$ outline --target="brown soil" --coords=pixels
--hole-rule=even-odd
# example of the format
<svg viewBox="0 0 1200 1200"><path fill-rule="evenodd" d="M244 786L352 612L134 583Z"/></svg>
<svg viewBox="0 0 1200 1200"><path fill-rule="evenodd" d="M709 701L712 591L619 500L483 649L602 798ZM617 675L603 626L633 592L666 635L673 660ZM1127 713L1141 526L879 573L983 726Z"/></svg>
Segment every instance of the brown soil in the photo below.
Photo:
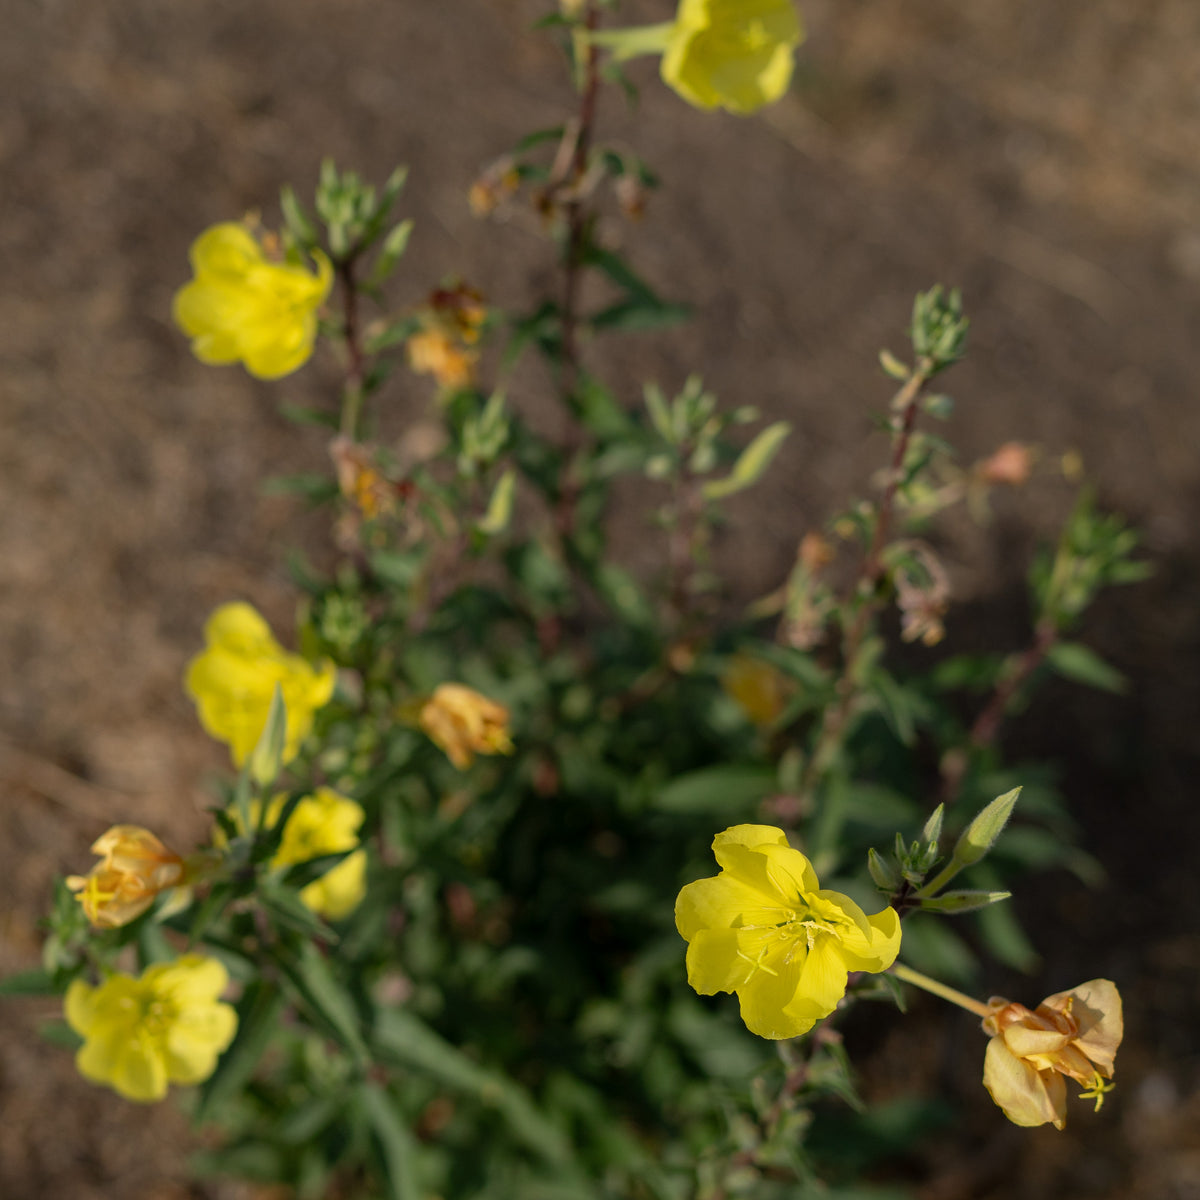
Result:
<svg viewBox="0 0 1200 1200"><path fill-rule="evenodd" d="M698 320L676 333L626 343L615 381L631 399L645 376L671 387L696 368L722 396L792 420L796 433L769 483L740 506L726 552L748 594L773 585L802 533L863 484L881 456L867 417L887 396L873 359L881 344L899 349L912 293L938 279L962 285L974 322L971 357L949 380L960 405L949 432L968 462L1012 437L1081 453L1107 504L1133 515L1159 568L1154 580L1101 603L1088 634L1134 681L1123 700L1056 687L1014 727L1020 749L1059 760L1087 845L1110 867L1112 885L1096 894L1058 875L1021 903L1047 957L1042 978L1019 984L1028 999L1102 973L1122 984L1130 1023L1117 1094L1098 1119L1079 1111L1066 1134L1010 1128L977 1092L974 1042L956 1073L968 1129L916 1163L921 1197L1200 1197L1197 1014L1200 894L1194 876L1200 640L1200 410L1193 385L1200 276L1200 11L1194 0L803 0L810 33L795 94L757 120L705 116L683 105L638 63L643 102L634 113L609 96L603 132L640 150L665 181L641 226L614 229L651 281L698 306ZM484 224L469 217L464 192L478 169L530 129L559 122L570 95L556 50L524 30L549 0L371 4L361 0L6 0L0 42L0 362L0 652L8 666L0 678L0 973L34 963L51 876L87 862L86 845L112 820L142 821L183 843L204 829L205 773L225 764L198 729L178 682L206 614L220 601L245 596L286 629L294 601L282 566L285 547L318 539L292 505L259 496L263 474L321 465L320 438L281 419L278 402L321 403L336 373L328 360L273 388L195 363L167 316L197 230L257 207L273 222L279 184L309 185L324 154L380 180L397 160L413 168L404 206L418 223L397 299L413 301L445 274L462 273L507 307L546 286L551 254L531 223ZM239 1196L240 1188L185 1184L189 1133L169 1105L139 1111L81 1082L66 1055L34 1036L53 1005L6 1003L0 1031L0 1193L6 1200ZM1033 489L1006 501L991 532L952 535L959 644L1017 647L1025 636L1020 554L1063 511L1059 492ZM428 402L425 381L403 381L393 403L413 414ZM630 19L669 16L668 0L630 4ZM540 403L534 377L516 403Z"/></svg>

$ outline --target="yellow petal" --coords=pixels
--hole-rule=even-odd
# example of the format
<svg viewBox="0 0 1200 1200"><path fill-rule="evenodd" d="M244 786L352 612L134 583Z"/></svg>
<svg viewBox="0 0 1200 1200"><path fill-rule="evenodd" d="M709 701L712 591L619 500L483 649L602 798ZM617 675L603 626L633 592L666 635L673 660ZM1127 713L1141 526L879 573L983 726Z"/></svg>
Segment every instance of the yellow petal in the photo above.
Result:
<svg viewBox="0 0 1200 1200"><path fill-rule="evenodd" d="M803 951L792 962L780 964L777 970L771 971L759 969L737 990L742 1018L749 1030L759 1036L776 1040L794 1037L807 1032L824 1013L819 1012L814 1006L796 1002L803 968Z"/></svg>
<svg viewBox="0 0 1200 1200"><path fill-rule="evenodd" d="M865 938L858 926L842 932L842 955L848 970L875 972L887 970L894 962L900 949L902 932L899 915L893 908L889 907L876 914L865 916L867 931Z"/></svg>
<svg viewBox="0 0 1200 1200"><path fill-rule="evenodd" d="M117 1050L108 1081L117 1092L126 1098L141 1103L155 1102L165 1097L168 1084L166 1064L163 1054L148 1038L134 1038L125 1041Z"/></svg>
<svg viewBox="0 0 1200 1200"><path fill-rule="evenodd" d="M1039 1072L1011 1052L1000 1037L994 1037L989 1041L985 1057L983 1082L995 1102L1012 1122L1021 1126L1032 1127L1051 1122L1061 1129L1065 1123L1066 1093L1063 1077L1054 1071Z"/></svg>
<svg viewBox="0 0 1200 1200"><path fill-rule="evenodd" d="M1109 979L1097 979L1086 982L1067 992L1059 993L1046 999L1043 1005L1062 1011L1070 999L1070 1013L1079 1030L1074 1042L1107 1078L1113 1075L1115 1054L1123 1038L1123 1009L1119 991Z"/></svg>
<svg viewBox="0 0 1200 1200"><path fill-rule="evenodd" d="M847 983L848 973L840 942L834 934L818 934L804 961L796 990L796 997L800 1006L817 1010L823 1016L832 1012L844 996Z"/></svg>
<svg viewBox="0 0 1200 1200"><path fill-rule="evenodd" d="M228 986L228 974L223 964L216 959L193 954L184 956L173 962L153 965L144 972L141 978L143 985L152 988L156 995L170 998L181 1010L193 1005L212 1004Z"/></svg>
<svg viewBox="0 0 1200 1200"><path fill-rule="evenodd" d="M79 978L69 984L64 1000L64 1015L67 1022L74 1031L84 1037L88 1036L96 1017L96 1007L93 1001L96 990Z"/></svg>
<svg viewBox="0 0 1200 1200"><path fill-rule="evenodd" d="M229 1004L219 1003L185 1011L172 1025L167 1034L164 1062L171 1082L184 1085L199 1083L214 1071L217 1057L231 1042L236 1031L237 1021L235 1010Z"/></svg>
<svg viewBox="0 0 1200 1200"><path fill-rule="evenodd" d="M675 908L676 925L681 936L690 941L701 929L720 929L749 924L774 924L785 917L780 898L764 892L726 872L717 876L699 880L684 886L677 897Z"/></svg>
<svg viewBox="0 0 1200 1200"><path fill-rule="evenodd" d="M687 950L687 973L689 985L701 995L711 995L720 992L731 992L744 985L754 970L754 964L741 953L738 931L731 929L701 929L692 937Z"/></svg>
<svg viewBox="0 0 1200 1200"><path fill-rule="evenodd" d="M1007 1047L1014 1055L1024 1058L1031 1058L1035 1056L1051 1054L1064 1048L1071 1039L1069 1034L1058 1031L1030 1028L1020 1024L1013 1024L1003 1030L1002 1036Z"/></svg>

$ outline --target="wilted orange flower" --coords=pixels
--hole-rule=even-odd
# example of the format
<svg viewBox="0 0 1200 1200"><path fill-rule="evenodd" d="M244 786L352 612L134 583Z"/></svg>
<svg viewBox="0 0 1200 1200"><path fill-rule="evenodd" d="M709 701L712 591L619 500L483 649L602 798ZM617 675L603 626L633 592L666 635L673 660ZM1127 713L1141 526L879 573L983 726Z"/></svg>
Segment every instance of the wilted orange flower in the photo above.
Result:
<svg viewBox="0 0 1200 1200"><path fill-rule="evenodd" d="M1011 441L1001 445L990 456L979 463L976 468L980 478L985 482L991 484L1004 484L1012 486L1020 486L1029 480L1033 467L1033 448L1020 442Z"/></svg>
<svg viewBox="0 0 1200 1200"><path fill-rule="evenodd" d="M447 755L456 768L463 770L473 763L475 754L510 754L514 748L508 733L509 710L466 685L447 683L438 686L421 709L418 720L420 727Z"/></svg>
<svg viewBox="0 0 1200 1200"><path fill-rule="evenodd" d="M369 449L343 436L337 436L330 444L330 453L334 464L341 493L354 504L365 519L372 520L382 515L391 515L397 508L401 488L384 476L374 463Z"/></svg>
<svg viewBox="0 0 1200 1200"><path fill-rule="evenodd" d="M442 326L435 325L416 332L408 341L407 347L409 366L418 373L432 375L441 387L448 388L461 388L469 386L473 380L477 352L458 343Z"/></svg>
<svg viewBox="0 0 1200 1200"><path fill-rule="evenodd" d="M93 843L91 850L102 858L86 876L69 876L65 883L74 892L90 922L101 928L113 928L125 925L146 911L161 891L182 885L186 873L184 861L148 830L134 825L119 825L111 828Z"/></svg>
<svg viewBox="0 0 1200 1200"><path fill-rule="evenodd" d="M1036 1126L1049 1122L1060 1130L1066 1125L1066 1080L1068 1076L1083 1085L1082 1098L1095 1099L1097 1110L1111 1087L1115 1055L1123 1036L1122 1000L1115 985L1107 979L1096 979L1046 998L1034 1011L998 996L991 999L981 1028L992 1037L986 1051L983 1084L1011 1121L1022 1126Z"/></svg>

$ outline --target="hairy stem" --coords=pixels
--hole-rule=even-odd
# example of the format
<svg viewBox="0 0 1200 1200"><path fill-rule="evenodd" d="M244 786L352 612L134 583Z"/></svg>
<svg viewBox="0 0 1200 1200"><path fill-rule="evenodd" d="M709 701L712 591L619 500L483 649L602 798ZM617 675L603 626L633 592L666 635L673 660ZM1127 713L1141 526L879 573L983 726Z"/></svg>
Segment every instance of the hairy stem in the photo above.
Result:
<svg viewBox="0 0 1200 1200"><path fill-rule="evenodd" d="M899 962L895 962L889 972L899 979L959 1006L983 1018L990 1016L992 1011L988 1005L931 978Z"/></svg>

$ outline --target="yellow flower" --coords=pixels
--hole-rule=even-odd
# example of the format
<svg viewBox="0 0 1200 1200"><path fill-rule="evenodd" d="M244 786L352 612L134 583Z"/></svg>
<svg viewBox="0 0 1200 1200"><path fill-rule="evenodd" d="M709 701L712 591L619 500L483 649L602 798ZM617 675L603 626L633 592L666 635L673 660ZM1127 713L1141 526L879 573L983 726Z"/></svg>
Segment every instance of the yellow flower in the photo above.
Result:
<svg viewBox="0 0 1200 1200"><path fill-rule="evenodd" d="M472 764L476 753L488 755L512 753L513 747L508 731L509 712L506 708L467 686L455 683L446 683L438 686L420 711L418 720L421 728L446 754L457 769L464 770Z"/></svg>
<svg viewBox="0 0 1200 1200"><path fill-rule="evenodd" d="M190 662L185 679L186 690L197 705L200 722L210 735L228 744L235 764L240 767L255 747L264 728L276 685L280 686L287 716L283 763L293 759L312 726L314 713L332 698L337 670L328 659L315 666L300 656L286 652L273 637L267 623L251 605L240 602L223 605L212 614L205 626L207 648Z"/></svg>
<svg viewBox="0 0 1200 1200"><path fill-rule="evenodd" d="M662 53L661 72L663 80L686 101L705 110L720 107L743 116L778 100L786 93L792 76L794 49L803 40L803 30L792 0L680 0L675 21L658 25L606 31L591 35L592 42L612 48L618 61L646 53Z"/></svg>
<svg viewBox="0 0 1200 1200"><path fill-rule="evenodd" d="M138 979L118 972L95 988L77 979L68 988L65 999L65 1020L85 1040L76 1057L77 1068L88 1080L110 1086L129 1100L148 1102L164 1098L168 1084L196 1084L211 1075L221 1052L230 1044L236 1030L237 1016L232 1006L217 1000L229 982L226 970L217 960L190 954L174 962L150 966Z"/></svg>
<svg viewBox="0 0 1200 1200"><path fill-rule="evenodd" d="M771 826L745 824L730 828L714 838L713 849L722 873L684 886L677 899L675 912L678 931L688 941L687 966L689 984L699 993L736 992L743 1020L752 1033L777 1040L801 1035L834 1010L844 995L849 971L881 972L893 964L901 942L899 915L891 907L868 917L847 895L823 889L806 857L789 846L784 831Z"/></svg>
<svg viewBox="0 0 1200 1200"><path fill-rule="evenodd" d="M279 847L271 861L272 866L278 868L306 862L321 856L353 850L346 858L301 890L300 898L311 910L331 920L341 920L356 908L365 895L366 851L359 847L358 830L364 818L364 811L360 805L330 788L322 787L298 802L287 822ZM281 794L273 798L267 809L267 823L274 826L281 813L286 798ZM257 805L252 805L252 819L257 819Z"/></svg>
<svg viewBox="0 0 1200 1200"><path fill-rule="evenodd" d="M111 828L93 843L91 851L102 858L85 877L69 876L65 882L71 890L79 893L77 897L88 919L98 927L113 928L127 924L147 910L160 892L180 885L185 879L185 866L183 860L146 829L131 825L119 825Z"/></svg>
<svg viewBox="0 0 1200 1200"><path fill-rule="evenodd" d="M279 378L301 367L312 354L317 328L317 311L329 294L333 272L329 259L318 249L313 251L317 275L298 265L270 261L248 228L241 223L227 222L208 228L193 244L190 253L195 278L176 293L173 304L174 321L192 340L192 352L204 363L223 364L241 361L252 375L264 379Z"/></svg>
<svg viewBox="0 0 1200 1200"><path fill-rule="evenodd" d="M982 1022L983 1031L992 1036L986 1051L983 1081L988 1092L1014 1124L1034 1127L1049 1122L1062 1130L1066 1119L1066 1076L1084 1085L1083 1098L1095 1099L1098 1110L1106 1092L1111 1090L1115 1055L1124 1034L1121 995L1111 980L1097 979L1048 997L1032 1012L1024 1006L995 996L989 1002L990 1013Z"/></svg>
<svg viewBox="0 0 1200 1200"><path fill-rule="evenodd" d="M738 653L730 659L721 678L721 687L743 710L752 723L761 727L769 726L782 712L787 700L787 684L780 672L768 663L747 654Z"/></svg>

